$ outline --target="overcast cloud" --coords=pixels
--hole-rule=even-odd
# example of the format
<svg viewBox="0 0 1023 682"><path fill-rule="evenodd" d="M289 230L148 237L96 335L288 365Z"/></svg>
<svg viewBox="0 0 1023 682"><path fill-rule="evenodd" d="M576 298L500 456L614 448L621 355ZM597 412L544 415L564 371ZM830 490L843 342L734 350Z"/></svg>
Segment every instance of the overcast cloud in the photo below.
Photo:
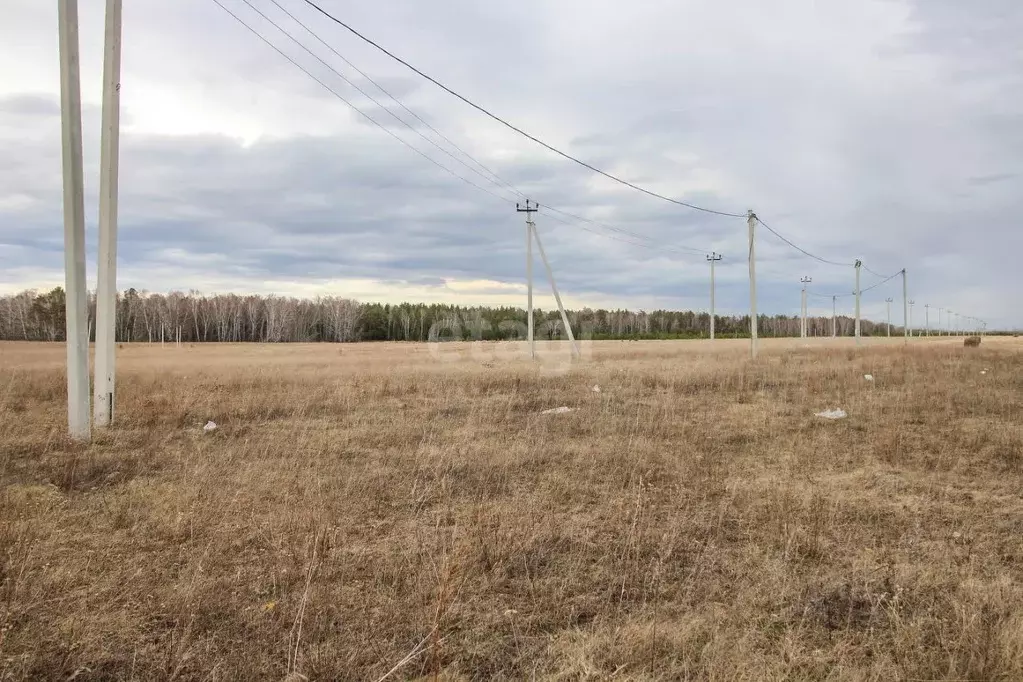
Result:
<svg viewBox="0 0 1023 682"><path fill-rule="evenodd" d="M733 213L752 208L771 226L815 254L889 274L906 266L920 324L925 303L988 319L994 327L1023 326L1020 218L1023 213L1023 4L1017 0L680 1L542 0L350 3L322 0L322 5L432 75L555 146L666 195ZM364 300L524 304L524 228L510 191L488 185L504 202L447 174L361 117L243 28L211 0L131 0L124 5L119 287L351 296ZM654 249L625 243L634 239L583 223L589 231L540 215L537 224L569 306L707 308L708 267L702 256L669 250L679 246L726 255L718 269L718 309L741 313L748 305L745 221L690 211L629 190L567 162L495 123L355 39L298 0L277 0L416 113L521 191L538 201L649 237ZM6 0L0 42L0 291L62 284L61 160L56 1ZM221 0L326 83L426 156L481 185L487 183L392 119L390 110L458 156L452 149L285 17L269 0L250 0L385 106L386 111L355 91L237 0ZM799 310L799 277L812 275L818 294L851 292L853 269L818 264L760 229L757 248L762 312L794 314ZM80 0L89 249L95 250L104 2ZM865 295L865 314L881 319L886 296L902 296L897 280ZM814 299L818 312L830 311L831 299Z"/></svg>

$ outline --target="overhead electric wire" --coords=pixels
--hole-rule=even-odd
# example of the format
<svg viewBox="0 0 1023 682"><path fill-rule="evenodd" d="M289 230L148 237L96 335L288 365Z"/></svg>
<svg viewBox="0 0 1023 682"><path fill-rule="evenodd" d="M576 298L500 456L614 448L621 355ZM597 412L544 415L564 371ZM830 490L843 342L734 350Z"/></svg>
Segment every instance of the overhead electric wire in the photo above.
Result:
<svg viewBox="0 0 1023 682"><path fill-rule="evenodd" d="M818 261L829 265L842 266L847 266L852 267L852 263L844 263L830 260L816 255L800 247L779 233L758 217L756 219L760 224L786 244L807 256Z"/></svg>
<svg viewBox="0 0 1023 682"><path fill-rule="evenodd" d="M653 197L678 205L708 213L727 217L746 218L746 213L732 213L708 208L668 197L630 182L592 165L553 146L507 121L437 80L361 33L348 24L334 16L310 0L303 1L327 18L344 28L360 39L458 99L506 127L560 156L609 179Z"/></svg>
<svg viewBox="0 0 1023 682"><path fill-rule="evenodd" d="M569 221L549 213L542 213L544 208L549 209L551 207L543 206L539 206L542 215L565 225L583 230L604 238L628 244L661 252L673 253L690 256L694 253L688 253L677 248L639 242L623 238L595 230L579 224L574 224ZM703 252L698 252L693 252L704 256ZM576 215L571 217L579 219Z"/></svg>
<svg viewBox="0 0 1023 682"><path fill-rule="evenodd" d="M465 162L412 126L332 66L258 8L249 0L242 0L246 5L319 62L338 77L387 113L402 125L460 165L479 176L488 182L500 186L501 184ZM296 18L275 0L270 0L299 25L343 60L350 65L350 63L306 25ZM515 193L522 195L512 188Z"/></svg>
<svg viewBox="0 0 1023 682"><path fill-rule="evenodd" d="M283 29L271 18L257 8L248 0L241 0L262 17L272 26L315 58L329 70L377 105L389 112L391 116L414 133L447 154L456 162L497 186L504 186L522 197L526 195L488 169L434 128L430 128L495 178L490 178L470 167L432 140L410 126L392 111L349 80L292 35ZM375 120L339 93L314 76L293 58L285 53L218 0L214 0L221 8L265 43L332 94L357 112L371 123L452 176L509 204L513 201L455 173L403 139ZM547 206L543 208L571 218L639 239L654 241L651 237L610 225L591 220L554 207ZM279 5L275 0L270 0L299 25L341 58L368 80L379 86L347 59L325 42L291 13ZM687 246L669 247L640 243L623 239L615 239L622 242L679 254L689 251L695 254L704 255L701 251ZM577 225L561 219L562 224L580 228L597 235L613 238L609 235ZM383 91L418 120L423 120L391 94Z"/></svg>
<svg viewBox="0 0 1023 682"><path fill-rule="evenodd" d="M574 219L578 221L584 222L641 240L654 241L652 237L621 228L609 225L553 207L553 206L544 205L541 207L548 210ZM706 250L701 250L686 246L671 246L672 249L680 252L687 251L694 255L706 256Z"/></svg>
<svg viewBox="0 0 1023 682"><path fill-rule="evenodd" d="M868 287L861 289L860 292L861 294L876 288L884 284L898 276L902 274L903 270L899 270L899 271L884 279Z"/></svg>
<svg viewBox="0 0 1023 682"><path fill-rule="evenodd" d="M211 0L279 54L319 84L338 99L374 125L434 165L456 178L506 203L512 204L514 202L491 191L456 173L409 143L364 112L296 61L218 0Z"/></svg>

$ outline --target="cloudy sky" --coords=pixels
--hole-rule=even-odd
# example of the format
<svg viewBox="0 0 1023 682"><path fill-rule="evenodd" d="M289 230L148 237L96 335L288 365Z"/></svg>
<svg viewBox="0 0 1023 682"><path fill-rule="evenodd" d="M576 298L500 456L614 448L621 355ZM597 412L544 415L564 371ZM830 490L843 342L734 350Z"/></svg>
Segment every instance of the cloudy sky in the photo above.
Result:
<svg viewBox="0 0 1023 682"><path fill-rule="evenodd" d="M1023 326L1023 270L1016 262L1023 249L1023 3L1018 0L774 0L577 0L320 2L322 6L436 78L554 146L663 195L729 212L756 211L766 223L808 251L849 266L831 266L810 259L759 228L757 247L761 311L797 314L801 276L810 276L817 294L849 293L853 286L853 259L884 276L906 267L919 323L926 303L987 319L994 327ZM530 198L601 223L563 223L541 213L536 223L568 305L707 308L710 274L703 253L719 251L718 310L740 312L748 307L746 221L692 211L633 191L564 160L480 114L352 36L298 0L276 0L330 46L475 159L469 160L298 25L270 0L247 0L372 98L360 93L239 0L220 1L379 125L375 125L275 52L211 0L128 0L124 9L119 267L120 288L349 295L364 300L524 304L525 230L512 193L471 171L477 161ZM56 1L5 0L0 50L0 291L62 284L61 156ZM94 285L104 2L80 0L90 284ZM901 297L899 279L864 294L865 314L883 320L886 296ZM554 305L538 262L539 305ZM820 313L830 310L830 298L811 302ZM863 287L880 279L864 271Z"/></svg>

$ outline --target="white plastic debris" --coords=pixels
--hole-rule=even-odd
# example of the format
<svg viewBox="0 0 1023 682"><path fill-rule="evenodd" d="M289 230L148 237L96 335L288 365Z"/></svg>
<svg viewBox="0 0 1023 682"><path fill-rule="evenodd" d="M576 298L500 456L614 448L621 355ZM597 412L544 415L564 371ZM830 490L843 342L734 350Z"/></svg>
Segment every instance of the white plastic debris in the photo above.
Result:
<svg viewBox="0 0 1023 682"><path fill-rule="evenodd" d="M986 375L987 374L987 370L983 370L979 373L982 375Z"/></svg>
<svg viewBox="0 0 1023 682"><path fill-rule="evenodd" d="M215 422L211 420L207 422L203 428L204 432L210 432L215 431L218 427Z"/></svg>
<svg viewBox="0 0 1023 682"><path fill-rule="evenodd" d="M848 416L844 410L840 409L836 409L832 410L826 410L815 414L815 416L827 419L834 420L842 419Z"/></svg>
<svg viewBox="0 0 1023 682"><path fill-rule="evenodd" d="M864 378L866 381L873 382L874 378L872 374L866 374L865 373Z"/></svg>
<svg viewBox="0 0 1023 682"><path fill-rule="evenodd" d="M594 385L592 388L592 392L595 393L601 393L601 389L599 385Z"/></svg>
<svg viewBox="0 0 1023 682"><path fill-rule="evenodd" d="M545 415L554 414L563 414L568 413L574 411L574 408L569 407L565 406L561 406L561 407L544 410L539 414Z"/></svg>

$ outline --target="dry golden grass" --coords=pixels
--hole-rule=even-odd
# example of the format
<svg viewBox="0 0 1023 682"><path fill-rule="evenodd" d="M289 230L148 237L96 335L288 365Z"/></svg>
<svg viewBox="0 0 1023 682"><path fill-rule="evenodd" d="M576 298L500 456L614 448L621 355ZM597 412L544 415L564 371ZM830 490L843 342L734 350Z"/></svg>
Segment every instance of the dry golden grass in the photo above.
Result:
<svg viewBox="0 0 1023 682"><path fill-rule="evenodd" d="M873 343L856 351L846 342L766 342L758 362L746 360L743 342L599 343L568 373L551 372L487 347L445 346L441 357L416 345L126 347L121 350L117 425L86 447L66 441L62 345L0 344L0 679L241 680L269 679L620 680L803 680L1023 680L1023 344L988 338L980 349L963 348L961 340ZM833 423L813 415L840 406L850 417ZM578 410L544 417L539 410L566 405ZM203 434L208 418L221 428Z"/></svg>

